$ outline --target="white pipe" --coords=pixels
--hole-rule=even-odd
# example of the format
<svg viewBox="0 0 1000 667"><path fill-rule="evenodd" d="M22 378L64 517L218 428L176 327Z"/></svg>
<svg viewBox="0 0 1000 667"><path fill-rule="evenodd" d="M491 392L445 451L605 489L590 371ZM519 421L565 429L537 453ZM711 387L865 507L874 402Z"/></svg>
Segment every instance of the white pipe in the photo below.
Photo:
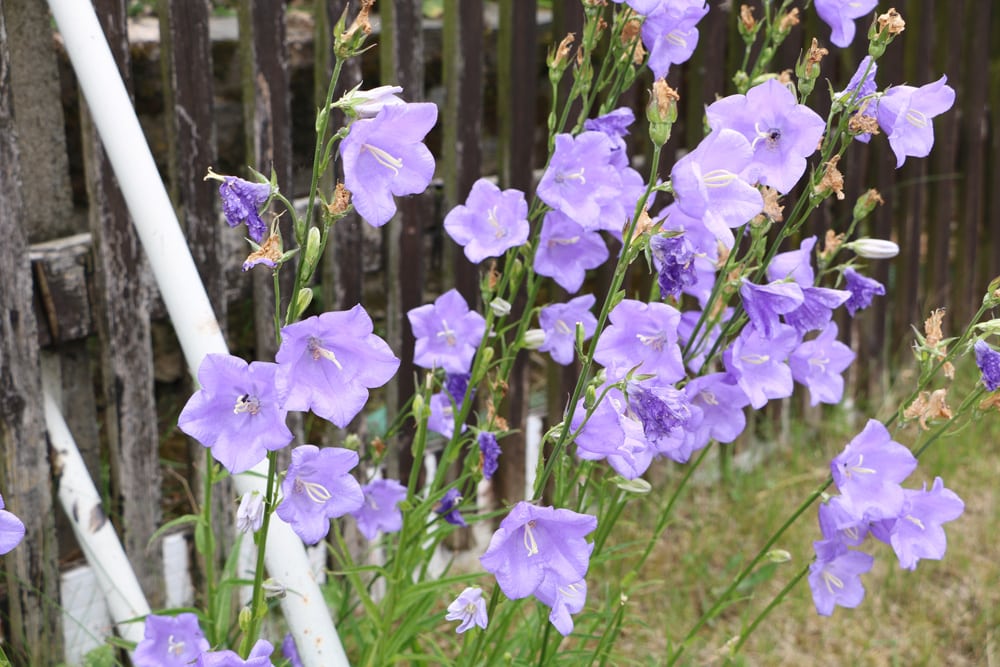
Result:
<svg viewBox="0 0 1000 667"><path fill-rule="evenodd" d="M44 413L51 446L54 450L53 467L59 471L58 498L70 521L78 542L96 577L101 590L105 596L108 608L121 636L130 641L141 642L144 634L143 622L125 622L150 614L150 608L112 524L106 517L102 508L102 500L91 479L81 455L53 396L53 382L58 383L58 378L53 379L48 372L43 374Z"/></svg>
<svg viewBox="0 0 1000 667"><path fill-rule="evenodd" d="M207 353L227 353L227 348L170 201L91 3L84 0L48 0L92 117L117 178L192 374ZM289 526L274 515L270 524L265 562L269 575L288 590L281 607L305 667L346 667L349 663L318 584L311 573L305 547ZM239 495L253 489L263 492L267 465L261 464L252 470L255 475L235 475L234 482Z"/></svg>

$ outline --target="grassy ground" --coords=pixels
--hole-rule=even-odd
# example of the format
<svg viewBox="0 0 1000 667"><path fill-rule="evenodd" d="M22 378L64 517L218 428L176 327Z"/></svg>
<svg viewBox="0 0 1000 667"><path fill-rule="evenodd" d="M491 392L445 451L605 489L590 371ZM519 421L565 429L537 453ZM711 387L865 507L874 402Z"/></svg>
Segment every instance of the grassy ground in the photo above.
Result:
<svg viewBox="0 0 1000 667"><path fill-rule="evenodd" d="M900 569L890 546L870 539L862 549L876 557L875 569L863 577L867 597L858 609L837 608L831 618L817 616L804 579L745 644L733 664L760 665L993 665L1000 661L1000 569L996 527L1000 524L1000 500L996 488L1000 470L1000 453L995 443L1000 432L1000 415L994 415L934 444L904 486L916 488L938 476L967 503L964 516L945 526L949 549L943 561L921 560L915 572ZM647 585L630 597L631 612L613 664L661 665L670 641L679 641L697 617L798 504L827 477L829 460L863 427L864 418L852 427L844 416L828 412L818 429L792 428L790 442L747 472L732 471L725 482L705 480L688 489L667 529L642 573ZM819 538L815 509L810 509L776 546L790 552L792 561L776 566L772 579L763 581L702 630L685 654L684 664L726 664L725 646L812 557L811 542ZM623 539L648 533L653 507L671 492L676 480L664 480L646 503L634 503L616 534ZM629 566L620 563L596 568L588 581L617 580ZM894 438L910 445L916 436L915 424L895 432Z"/></svg>

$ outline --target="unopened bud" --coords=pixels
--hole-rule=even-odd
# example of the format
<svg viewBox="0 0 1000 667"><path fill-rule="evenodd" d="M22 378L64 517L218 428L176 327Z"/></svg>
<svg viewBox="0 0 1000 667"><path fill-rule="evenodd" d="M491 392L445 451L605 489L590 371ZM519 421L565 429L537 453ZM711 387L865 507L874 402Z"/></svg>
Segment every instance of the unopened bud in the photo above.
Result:
<svg viewBox="0 0 1000 667"><path fill-rule="evenodd" d="M244 633L248 631L253 617L252 611L249 606L245 606L240 609L238 616L238 623L240 628Z"/></svg>
<svg viewBox="0 0 1000 667"><path fill-rule="evenodd" d="M316 227L310 227L307 236L303 258L305 265L306 276L311 274L319 259L321 252L321 231Z"/></svg>
<svg viewBox="0 0 1000 667"><path fill-rule="evenodd" d="M584 399L584 405L586 409L590 410L596 405L597 401L596 390L593 385L589 385L585 390Z"/></svg>
<svg viewBox="0 0 1000 667"><path fill-rule="evenodd" d="M310 305L313 298L313 293L312 289L308 287L304 287L297 292L292 305L292 321L297 321Z"/></svg>
<svg viewBox="0 0 1000 667"><path fill-rule="evenodd" d="M412 400L411 411L414 419L418 422L424 421L423 420L430 415L425 413L426 402L420 393L415 393Z"/></svg>
<svg viewBox="0 0 1000 667"><path fill-rule="evenodd" d="M246 492L243 496L237 512L236 522L236 526L239 531L245 533L256 532L262 527L264 512L263 496L259 491L254 490Z"/></svg>
<svg viewBox="0 0 1000 667"><path fill-rule="evenodd" d="M853 209L853 216L854 220L859 221L865 218L879 205L884 204L884 201L877 190L873 188L867 191L858 198Z"/></svg>
<svg viewBox="0 0 1000 667"><path fill-rule="evenodd" d="M490 308L494 315L498 317L503 317L509 315L511 311L511 304L507 301L499 297L495 297L490 303Z"/></svg>
<svg viewBox="0 0 1000 667"><path fill-rule="evenodd" d="M774 563L780 563L789 562L792 558L790 553L786 550L782 549L774 549L767 552L766 557L767 560Z"/></svg>
<svg viewBox="0 0 1000 667"><path fill-rule="evenodd" d="M853 251L859 256L868 259L886 259L894 257L899 254L899 248L897 244L889 240L868 238L861 238L844 245L844 247Z"/></svg>
<svg viewBox="0 0 1000 667"><path fill-rule="evenodd" d="M646 113L649 124L649 136L655 145L662 146L668 141L672 130L672 126L676 120L678 115L677 104L679 97L678 93L667 84L664 78L654 81L650 102L647 106Z"/></svg>
<svg viewBox="0 0 1000 667"><path fill-rule="evenodd" d="M525 331L522 342L524 348L531 350L535 350L541 347L544 343L546 336L545 331L541 329L536 328Z"/></svg>
<svg viewBox="0 0 1000 667"><path fill-rule="evenodd" d="M640 477L633 479L629 479L621 478L616 481L616 486L621 489L627 492L642 495L648 494L652 488L650 483L644 479Z"/></svg>

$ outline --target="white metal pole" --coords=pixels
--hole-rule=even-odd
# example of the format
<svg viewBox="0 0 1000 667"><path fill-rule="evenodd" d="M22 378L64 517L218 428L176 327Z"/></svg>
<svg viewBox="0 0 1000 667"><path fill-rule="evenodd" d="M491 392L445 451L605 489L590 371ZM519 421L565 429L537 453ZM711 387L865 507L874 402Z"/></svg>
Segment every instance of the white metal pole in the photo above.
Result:
<svg viewBox="0 0 1000 667"><path fill-rule="evenodd" d="M85 0L48 0L92 117L113 168L189 366L193 375L207 353L227 353L227 348L170 201L91 3ZM309 564L305 548L289 526L274 515L270 524L265 561L269 575L289 591L280 604L305 667L337 667L350 665ZM254 489L264 493L265 463L253 468L253 475L236 475L234 481L239 494Z"/></svg>

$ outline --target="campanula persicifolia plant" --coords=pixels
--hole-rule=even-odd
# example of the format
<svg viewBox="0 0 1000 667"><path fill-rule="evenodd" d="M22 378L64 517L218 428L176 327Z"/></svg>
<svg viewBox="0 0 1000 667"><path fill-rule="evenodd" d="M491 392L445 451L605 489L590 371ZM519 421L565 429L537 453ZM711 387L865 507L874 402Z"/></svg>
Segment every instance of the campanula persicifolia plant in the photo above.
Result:
<svg viewBox="0 0 1000 667"><path fill-rule="evenodd" d="M838 163L855 142L887 140L900 165L932 150L934 116L949 111L955 96L945 79L921 85L876 81L878 60L906 25L894 10L873 17L876 2L814 1L836 47L853 43L858 19L872 15L867 56L822 117L810 105L825 49L814 43L789 77L773 55L802 13L788 1L765 0L761 18L744 6L737 19L747 50L733 81L737 90L705 107L705 136L679 159L664 154L682 93L669 85L673 66L685 62L699 45L699 22L711 8L702 0L584 0L585 28L554 46L547 61L553 94L547 129L548 158L534 192L504 189L483 178L443 220L444 230L482 270L482 312L453 289L407 314L422 378L392 429L411 428L414 467L404 483L383 476L380 447L359 456L356 435L331 447L297 442L285 422L288 412L308 412L346 430L399 367L399 353L379 337L365 306L307 317L313 273L338 220L351 209L376 228L393 218L397 198L425 190L436 166L423 140L438 120L435 104L406 102L406 90L389 85L332 98L342 64L363 50L369 0L356 24L336 27L334 76L319 116L309 207L300 216L275 183L255 172L252 180L216 175L227 223L247 226L251 248L244 270L296 273L288 308L275 318L279 349L273 361L210 356L199 370L200 387L177 423L233 475L267 460L267 495L242 499L237 523L263 552L269 520L285 520L307 545L330 540L336 564L330 598L353 659L365 666L424 660L439 664L604 664L628 621L628 599L685 486L714 443L731 443L746 429L747 415L804 387L812 405L841 403L854 351L838 340L840 312L856 317L887 289L866 274L862 259L889 259L899 250L890 240L851 238L881 198L872 190L859 200L848 223L828 231L822 244L804 225L827 199L845 197ZM662 662L676 663L704 624L737 600L737 590L774 551L785 529L820 499L815 559L792 577L775 602L806 577L820 615L863 602L865 576L877 557L864 551L868 535L889 545L905 570L945 553L944 523L958 518L965 506L937 477L929 490L901 486L945 424L974 409L979 396L1000 386L1000 358L975 326L1000 299L992 285L982 308L958 340L924 337L921 380L896 417L869 423L830 464L830 479L804 501L676 641ZM477 488L496 472L510 427L498 412L514 361L524 354L547 354L558 365L578 364L578 379L562 415L551 415L527 498L493 512L476 506ZM150 616L135 659L151 664L271 665L271 644L258 636L268 609L263 561L259 560L238 625L220 630L218 603L207 599L197 615ZM687 466L649 534L625 547L633 569L621 582L603 582L602 608L587 596L590 565L612 557L615 525L628 503L644 502L650 466ZM432 556L457 527L497 519L500 523L473 572L432 571ZM943 366L974 348L985 382L954 412L929 397ZM637 121L618 99L649 71L654 80L645 112L651 156L643 171L634 168L625 139ZM352 520L372 546L372 562L359 564L344 541L343 522ZM925 437L913 451L893 439L893 423L919 418ZM446 439L435 471L421 475L430 437ZM290 238L265 221L272 206L294 219ZM611 262L608 288L592 293L587 272ZM318 185L338 160L345 180L329 193ZM729 650L735 653L775 604L748 622ZM625 288L628 269L646 276L645 289ZM278 470L276 451L293 445L288 470ZM297 663L296 637L284 640L284 659ZM552 283L573 295L564 302L549 302ZM332 109L346 112L346 126L330 127Z"/></svg>

